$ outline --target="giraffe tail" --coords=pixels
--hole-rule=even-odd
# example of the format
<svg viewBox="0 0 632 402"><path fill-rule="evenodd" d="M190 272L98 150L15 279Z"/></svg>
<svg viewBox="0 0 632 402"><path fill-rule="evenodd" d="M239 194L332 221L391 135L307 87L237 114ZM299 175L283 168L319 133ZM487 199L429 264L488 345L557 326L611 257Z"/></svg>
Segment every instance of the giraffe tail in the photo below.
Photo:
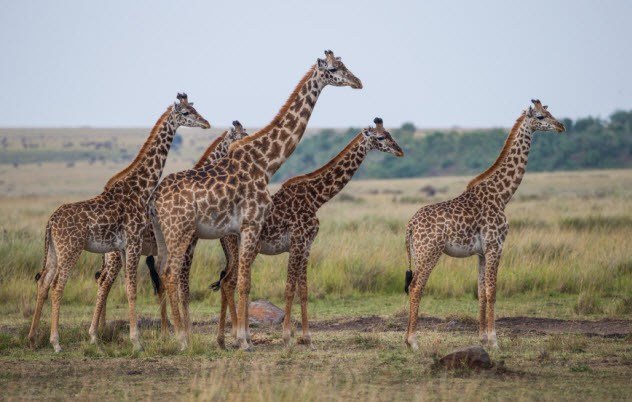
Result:
<svg viewBox="0 0 632 402"><path fill-rule="evenodd" d="M41 278L45 271L47 266L47 258L49 253L50 241L50 220L47 224L45 232L44 249L44 257L42 270L35 275L35 281L38 282L40 278Z"/></svg>
<svg viewBox="0 0 632 402"><path fill-rule="evenodd" d="M407 228L406 239L406 248L407 256L408 268L405 274L405 285L404 289L406 294L410 293L409 292L409 288L413 278L413 273L411 269L411 243L410 239L412 234L411 228Z"/></svg>
<svg viewBox="0 0 632 402"><path fill-rule="evenodd" d="M155 260L154 256L150 255L148 257L147 255L145 262L149 270L150 276L154 290L154 294L157 294L159 289L161 285L160 278L155 266Z"/></svg>
<svg viewBox="0 0 632 402"><path fill-rule="evenodd" d="M220 276L219 280L213 283L209 286L210 289L216 292L216 291L220 290L221 286L221 282L226 275L226 270L223 270L220 272Z"/></svg>

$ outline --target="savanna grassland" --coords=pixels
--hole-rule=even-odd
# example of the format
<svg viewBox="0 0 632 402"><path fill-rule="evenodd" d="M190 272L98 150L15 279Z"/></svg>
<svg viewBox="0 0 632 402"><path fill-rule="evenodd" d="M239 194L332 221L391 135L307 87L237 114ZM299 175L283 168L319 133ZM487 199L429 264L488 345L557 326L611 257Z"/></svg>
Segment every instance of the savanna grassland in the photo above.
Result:
<svg viewBox="0 0 632 402"><path fill-rule="evenodd" d="M312 400L357 398L378 400L517 399L627 399L632 391L632 254L632 169L528 174L507 211L511 226L500 268L497 308L500 349L490 351L496 367L486 372L461 371L448 372L432 367L436 357L458 347L477 343L476 259L442 259L431 277L421 305L420 351L413 353L403 346L407 300L403 290L406 262L404 231L406 222L420 206L455 196L465 187L468 177L354 181L319 213L321 229L312 249L309 268L310 310L315 351L298 345L286 350L282 345L280 328L256 327L252 330L256 347L254 353L219 349L214 342L219 296L207 289L224 265L220 245L215 241L200 241L193 264L191 282L193 337L190 348L181 353L173 339L162 339L156 326L158 314L146 267L140 266L139 306L143 352L133 353L126 334L127 305L122 280L117 281L108 304L108 325L98 346L88 344L87 330L96 293L94 272L100 268L101 256L85 253L66 286L61 313L61 355L54 355L48 344L49 306L45 307L37 350L27 349L26 337L35 299L34 275L42 267L43 231L47 218L58 205L93 195L120 165L79 161L71 166L56 161L15 166L0 165L2 196L0 200L0 388L4 399L35 398L161 398L253 400ZM254 266L252 296L282 305L287 255L275 257L259 256ZM169 161L171 171L190 163L189 156Z"/></svg>

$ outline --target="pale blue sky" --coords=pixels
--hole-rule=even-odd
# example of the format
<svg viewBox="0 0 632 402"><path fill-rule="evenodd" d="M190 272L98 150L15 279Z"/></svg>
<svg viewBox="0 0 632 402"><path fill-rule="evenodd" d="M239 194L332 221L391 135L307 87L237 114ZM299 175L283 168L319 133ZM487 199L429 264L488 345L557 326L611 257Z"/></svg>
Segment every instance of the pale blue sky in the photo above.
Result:
<svg viewBox="0 0 632 402"><path fill-rule="evenodd" d="M283 1L218 2L186 1L0 1L0 89L0 126L150 126L179 91L184 90L213 125L225 126L237 118L247 127L262 126L272 118L302 75L325 49L331 48L364 83L364 90L328 87L321 96L309 126L314 127L366 126L375 116L382 116L389 127L409 120L422 127L475 126L509 126L532 97L540 97L557 117L606 116L617 108L632 108L632 54L630 50L632 1L348 1L287 2Z"/></svg>

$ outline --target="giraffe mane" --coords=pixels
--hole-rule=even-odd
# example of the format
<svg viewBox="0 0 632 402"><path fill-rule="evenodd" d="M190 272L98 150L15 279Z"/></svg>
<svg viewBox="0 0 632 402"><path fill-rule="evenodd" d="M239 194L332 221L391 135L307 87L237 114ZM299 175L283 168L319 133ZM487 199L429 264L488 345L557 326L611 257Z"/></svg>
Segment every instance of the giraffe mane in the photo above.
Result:
<svg viewBox="0 0 632 402"><path fill-rule="evenodd" d="M498 157L492 165L482 173L477 176L468 183L467 189L469 189L480 183L491 176L499 167L503 163L517 135L520 126L525 118L524 112L516 121L509 134Z"/></svg>
<svg viewBox="0 0 632 402"><path fill-rule="evenodd" d="M140 163L142 158L149 150L155 137L159 134L161 125L168 117L174 106L169 106L165 112L160 117L152 129L150 134L136 156L132 163L118 173L111 177L105 185L104 190L107 190L115 184L129 175Z"/></svg>
<svg viewBox="0 0 632 402"><path fill-rule="evenodd" d="M205 166L208 162L210 156L216 149L219 145L225 138L228 132L229 131L224 131L221 135L216 138L208 147L203 154L196 163L192 169L199 169Z"/></svg>
<svg viewBox="0 0 632 402"><path fill-rule="evenodd" d="M357 144L362 140L363 135L364 134L360 133L341 151L331 160L321 167L309 173L297 176L289 179L282 184L282 187L286 187L295 183L308 180L313 179L317 177L323 173L328 170L342 159L349 151L353 147Z"/></svg>
<svg viewBox="0 0 632 402"><path fill-rule="evenodd" d="M310 77L317 66L313 65L302 78L297 85L277 114L270 123L255 133L232 143L229 150L232 150L258 138L266 134L278 125L281 120L298 96L301 88Z"/></svg>

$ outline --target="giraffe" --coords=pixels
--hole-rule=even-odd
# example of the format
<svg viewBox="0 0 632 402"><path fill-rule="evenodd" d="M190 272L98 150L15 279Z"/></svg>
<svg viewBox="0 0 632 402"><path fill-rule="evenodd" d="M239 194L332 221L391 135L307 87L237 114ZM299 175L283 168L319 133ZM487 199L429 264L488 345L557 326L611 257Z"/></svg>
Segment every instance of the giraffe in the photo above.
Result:
<svg viewBox="0 0 632 402"><path fill-rule="evenodd" d="M420 296L434 267L443 253L453 257L461 258L477 255L479 260L478 269L479 333L482 344L488 343L493 347L498 347L495 326L494 305L496 297L496 283L498 266L508 229L504 209L521 183L525 171L533 133L537 131L555 131L559 133L566 131L564 125L553 117L539 100L532 100L533 104L519 116L508 136L500 154L492 166L471 181L464 192L456 198L443 202L422 207L409 221L406 232L406 244L409 266L406 275L406 292L410 292L410 312L405 343L414 350L418 349L415 331L418 317ZM415 268L414 274L411 269L411 263Z"/></svg>
<svg viewBox="0 0 632 402"><path fill-rule="evenodd" d="M122 262L126 269L126 290L129 303L130 337L135 349L141 349L138 333L135 308L136 288L136 269L141 249L141 233L148 224L147 213L147 201L158 183L170 147L177 128L183 126L209 128L209 123L195 110L185 94L178 94L179 101L168 107L155 124L148 138L131 164L109 180L101 194L88 200L62 205L49 218L45 232L45 253L42 271L35 276L38 284L37 302L28 338L33 347L43 304L51 286L53 286L50 341L56 353L60 351L58 326L61 297L71 268L75 266L82 251L101 253L119 251Z"/></svg>
<svg viewBox="0 0 632 402"><path fill-rule="evenodd" d="M272 122L254 134L232 144L227 157L210 166L180 172L166 177L156 190L152 213L152 220L158 246L158 265L168 293L176 333L182 349L186 348L190 329L187 293L188 280L180 280L179 271L188 252L193 252L198 239L216 239L232 234L240 234L238 277L239 307L237 337L240 348L250 349L247 306L250 288L250 267L256 254L256 247L267 209L272 201L267 186L271 177L291 154L302 137L318 97L325 86L329 85L362 88L361 82L332 51L325 51L325 59L320 59L306 73Z"/></svg>
<svg viewBox="0 0 632 402"><path fill-rule="evenodd" d="M383 126L382 118L374 118L376 126L363 129L342 151L322 167L310 173L292 178L285 182L274 195L261 232L257 252L266 255L276 255L289 252L285 293L285 316L283 324L283 338L286 346L290 346L291 326L291 310L294 294L297 288L301 303L302 325L302 337L299 342L311 347L311 336L309 331L307 315L307 265L311 246L319 230L319 221L316 215L320 207L340 192L351 179L371 150L379 150L399 157L403 156L403 151ZM220 280L210 286L215 292L221 288L221 309L217 341L224 348L224 332L227 304L230 308L232 324L236 328L236 319L234 303L234 291L237 284L237 278L235 274L239 239L235 234L221 239L226 258L226 268L220 273Z"/></svg>
<svg viewBox="0 0 632 402"><path fill-rule="evenodd" d="M105 326L106 303L109 292L121 268L121 256L119 252L111 252L103 255L102 269L96 273L95 277L99 286L93 319L89 332L91 343L96 343L97 325ZM153 231L149 224L142 234L142 249L141 254L147 256L146 263L149 269L153 287L160 301L161 309L161 328L164 336L168 327L166 305L163 296L164 287L160 284L158 274L156 270L153 255L157 254L157 246ZM245 138L247 134L239 121L232 121L233 127L229 130L225 131L212 142L195 165L195 168L200 168L213 163L227 155L229 146L235 141ZM188 270L192 261L192 255L187 254L185 258L184 272L188 277Z"/></svg>

